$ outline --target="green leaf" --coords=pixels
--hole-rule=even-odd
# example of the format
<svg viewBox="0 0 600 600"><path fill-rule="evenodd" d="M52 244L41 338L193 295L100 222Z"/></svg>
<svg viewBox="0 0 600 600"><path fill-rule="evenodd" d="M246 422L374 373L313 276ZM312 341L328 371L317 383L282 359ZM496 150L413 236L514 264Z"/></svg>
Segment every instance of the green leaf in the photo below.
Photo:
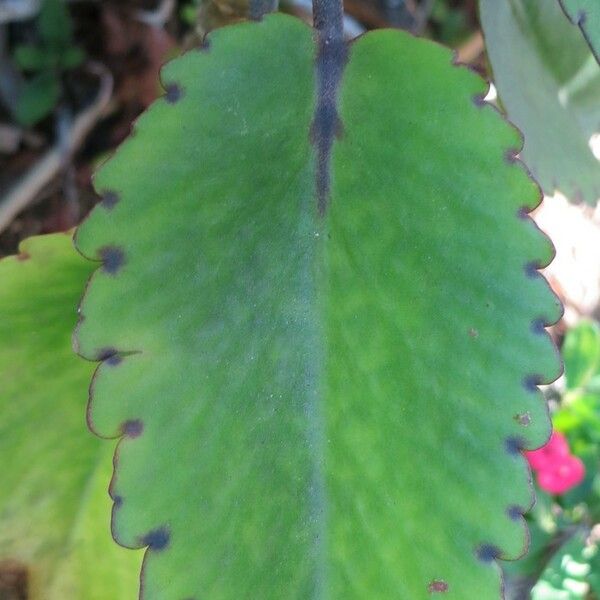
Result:
<svg viewBox="0 0 600 600"><path fill-rule="evenodd" d="M66 48L72 44L72 24L65 0L43 0L40 13L38 20L38 27L41 40L46 45L56 48Z"/></svg>
<svg viewBox="0 0 600 600"><path fill-rule="evenodd" d="M559 0L560 3L571 22L579 27L598 61L600 61L600 4L595 0Z"/></svg>
<svg viewBox="0 0 600 600"><path fill-rule="evenodd" d="M0 463L2 467L2 484L0 488L0 581L7 568L28 573L29 600L83 600L130 599L135 597L140 555L120 549L111 539L108 520L109 499L106 491L110 477L112 446L90 435L85 426L85 405L88 384L93 366L73 355L70 337L82 288L91 270L91 265L75 252L69 235L60 234L29 239L21 245L21 255L0 261L0 444ZM0 584L0 598L16 598L21 596Z"/></svg>
<svg viewBox="0 0 600 600"><path fill-rule="evenodd" d="M15 110L15 116L18 122L25 126L30 126L34 125L50 114L55 108L61 93L61 87L60 82L54 73L50 72L42 72L25 83L21 91Z"/></svg>
<svg viewBox="0 0 600 600"><path fill-rule="evenodd" d="M523 131L525 139L522 157L547 194L559 190L569 198L594 203L600 196L600 164L590 148L590 139L600 131L600 68L579 32L572 27L555 1L523 0L480 0L480 14L486 40L486 46L500 100L510 119Z"/></svg>
<svg viewBox="0 0 600 600"><path fill-rule="evenodd" d="M590 382L592 378L600 372L600 328L596 322L584 320L576 326L569 330L565 338L562 351L565 369L567 388L571 390L584 387Z"/></svg>
<svg viewBox="0 0 600 600"><path fill-rule="evenodd" d="M558 319L560 306L534 268L550 261L552 248L522 211L539 203L539 191L520 166L506 157L521 139L481 98L486 84L469 70L451 65L451 51L395 30L367 34L352 44L339 95L340 124L327 171L326 132L333 132L329 91L317 98L324 109L312 128L316 96L313 31L295 18L275 15L215 31L207 51L192 51L163 69L167 94L140 119L135 134L97 174L96 185L105 200L78 230L77 245L84 255L102 261L88 288L76 337L80 353L93 361L111 355L97 370L90 413L94 432L121 440L114 494L114 529L120 544L149 548L143 574L144 598L153 600L265 598L382 598L425 599L447 587L446 598L498 598L501 589L495 557L515 557L524 551L524 525L518 514L532 503L525 462L516 448L541 446L551 429L536 383L559 375L558 358L540 324Z"/></svg>

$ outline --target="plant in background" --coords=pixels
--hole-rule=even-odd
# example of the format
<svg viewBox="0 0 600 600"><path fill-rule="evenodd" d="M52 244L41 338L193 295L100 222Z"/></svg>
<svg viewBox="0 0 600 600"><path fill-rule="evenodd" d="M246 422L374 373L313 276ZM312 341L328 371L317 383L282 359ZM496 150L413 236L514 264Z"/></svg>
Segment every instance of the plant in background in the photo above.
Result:
<svg viewBox="0 0 600 600"><path fill-rule="evenodd" d="M75 257L56 237L28 242L19 260L4 263L5 300L0 371L6 457L17 453L19 431L29 426L13 408L27 399L34 415L52 392L70 405L38 440L57 445L56 465L80 458L79 473L92 472L91 482L69 481L69 503L44 490L44 476L25 455L18 467L30 485L0 497L0 521L10 536L0 547L0 557L31 571L34 581L52 582L57 553L34 553L16 532L32 530L13 517L18 503L36 515L37 498L66 510L81 504L74 526L53 530L54 539L67 536L76 559L63 564L68 592L58 580L55 597L129 597L129 588L83 590L81 560L98 541L79 534L98 527L96 485L102 478L105 450L112 452L116 444L75 438L76 450L64 453L55 435L69 426L90 364L58 354L85 275L96 267L86 287L74 340L78 354L97 364L90 390L87 422L98 436L118 440L110 489L113 506L112 534L122 546L146 549L139 595L148 600L265 598L332 599L495 599L502 595L499 561L521 557L526 546L523 516L533 504L524 451L537 449L550 437L551 425L539 387L560 375L560 362L545 328L559 320L562 307L539 272L552 258L552 247L528 217L541 195L520 161L521 137L485 100L488 86L441 47L399 31L374 31L349 44L343 37L341 2L314 0L314 30L291 16L270 15L213 32L201 47L171 62L163 71L165 94L138 121L135 133L99 171L95 183L102 200L76 232L76 246L89 261ZM558 431L544 450L527 455L539 478L541 501L529 516L534 549L528 560L506 567L509 593L522 584L540 594L556 586L589 594L594 581L597 449L585 412L598 368L582 365L580 345L566 339L567 393L552 415ZM29 393L13 383L9 349L15 331L22 354L56 379L56 392L36 380ZM118 571L127 559L113 554L98 562L98 570ZM50 314L41 330L32 318L42 308ZM31 306L18 304L28 280ZM592 167L581 185L593 194ZM482 0L482 14L485 18L495 6Z"/></svg>
<svg viewBox="0 0 600 600"><path fill-rule="evenodd" d="M510 119L523 131L525 140L522 158L547 195L559 190L574 200L595 203L600 197L600 170L592 142L596 140L599 132L600 106L600 68L584 37L565 17L558 0L479 0L481 21L485 37L487 50L500 100Z"/></svg>
<svg viewBox="0 0 600 600"><path fill-rule="evenodd" d="M19 123L28 126L34 125L52 112L59 102L63 88L62 78L64 73L79 66L83 61L85 56L82 50L74 44L71 20L65 4L62 0L43 0L37 24L37 39L32 43L24 44L17 47L13 58L19 68L30 75L22 86L15 110L15 116Z"/></svg>
<svg viewBox="0 0 600 600"><path fill-rule="evenodd" d="M0 448L3 484L0 488L0 599L5 600L42 598L46 600L128 600L136 596L140 555L115 546L110 536L109 523L110 504L105 489L110 478L112 446L90 436L85 429L85 400L93 366L72 355L71 337L79 297L93 266L79 256L73 248L70 235L57 234L31 239L21 245L21 254L0 261Z"/></svg>

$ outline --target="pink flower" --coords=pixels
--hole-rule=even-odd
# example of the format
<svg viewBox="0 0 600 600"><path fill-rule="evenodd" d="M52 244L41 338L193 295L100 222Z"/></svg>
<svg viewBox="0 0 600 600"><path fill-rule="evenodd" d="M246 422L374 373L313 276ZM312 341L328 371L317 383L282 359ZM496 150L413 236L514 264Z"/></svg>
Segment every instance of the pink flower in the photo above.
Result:
<svg viewBox="0 0 600 600"><path fill-rule="evenodd" d="M537 472L537 477L540 488L554 495L563 494L581 483L585 476L585 468L581 460L571 454L566 438L558 432L554 431L546 445L537 450L524 453L532 469Z"/></svg>
<svg viewBox="0 0 600 600"><path fill-rule="evenodd" d="M551 465L558 460L570 455L570 450L566 439L560 432L553 431L549 440L544 446L537 450L525 452L525 456L533 470L535 471L544 469L547 465Z"/></svg>
<svg viewBox="0 0 600 600"><path fill-rule="evenodd" d="M556 495L563 494L581 483L585 476L585 468L581 460L573 455L562 458L551 465L546 466L544 469L538 472L538 483L541 489Z"/></svg>

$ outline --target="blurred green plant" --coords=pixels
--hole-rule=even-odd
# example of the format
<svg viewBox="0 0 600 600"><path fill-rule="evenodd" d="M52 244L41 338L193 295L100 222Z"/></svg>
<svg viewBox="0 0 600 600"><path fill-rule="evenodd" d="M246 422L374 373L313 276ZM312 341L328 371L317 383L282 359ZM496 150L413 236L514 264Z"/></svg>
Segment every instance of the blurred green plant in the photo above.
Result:
<svg viewBox="0 0 600 600"><path fill-rule="evenodd" d="M191 27L195 26L198 18L198 13L201 2L200 0L192 0L187 2L181 6L179 13L181 20L187 25Z"/></svg>
<svg viewBox="0 0 600 600"><path fill-rule="evenodd" d="M15 111L15 119L24 126L34 125L51 113L59 102L63 86L61 82L64 73L79 66L85 58L84 51L73 42L73 25L66 4L60 0L43 0L37 23L37 39L35 43L21 45L16 48L13 57L15 62L22 71L31 74L22 87Z"/></svg>
<svg viewBox="0 0 600 600"><path fill-rule="evenodd" d="M588 600L592 598L597 598L600 591L600 558L597 540L590 538L584 531L577 531L561 546L559 551L554 555L544 570L538 582L531 591L531 600Z"/></svg>
<svg viewBox="0 0 600 600"><path fill-rule="evenodd" d="M466 8L463 6L454 7L448 0L436 0L433 7L430 17L430 21L435 32L435 38L443 43L454 46L460 43L471 33L471 29Z"/></svg>

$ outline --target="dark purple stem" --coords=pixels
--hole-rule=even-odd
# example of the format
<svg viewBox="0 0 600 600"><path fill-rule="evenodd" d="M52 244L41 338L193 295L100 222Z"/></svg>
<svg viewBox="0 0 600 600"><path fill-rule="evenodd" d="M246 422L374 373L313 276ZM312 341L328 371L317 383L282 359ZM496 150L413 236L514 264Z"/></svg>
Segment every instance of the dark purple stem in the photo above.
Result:
<svg viewBox="0 0 600 600"><path fill-rule="evenodd" d="M316 149L316 189L319 213L325 214L330 193L331 181L330 165L331 152L335 138L341 134L342 128L337 109L337 95L347 57L347 48L343 33L343 0L313 0L313 14L314 26L317 32L318 48L316 63L317 93L317 101L311 133L313 143Z"/></svg>

